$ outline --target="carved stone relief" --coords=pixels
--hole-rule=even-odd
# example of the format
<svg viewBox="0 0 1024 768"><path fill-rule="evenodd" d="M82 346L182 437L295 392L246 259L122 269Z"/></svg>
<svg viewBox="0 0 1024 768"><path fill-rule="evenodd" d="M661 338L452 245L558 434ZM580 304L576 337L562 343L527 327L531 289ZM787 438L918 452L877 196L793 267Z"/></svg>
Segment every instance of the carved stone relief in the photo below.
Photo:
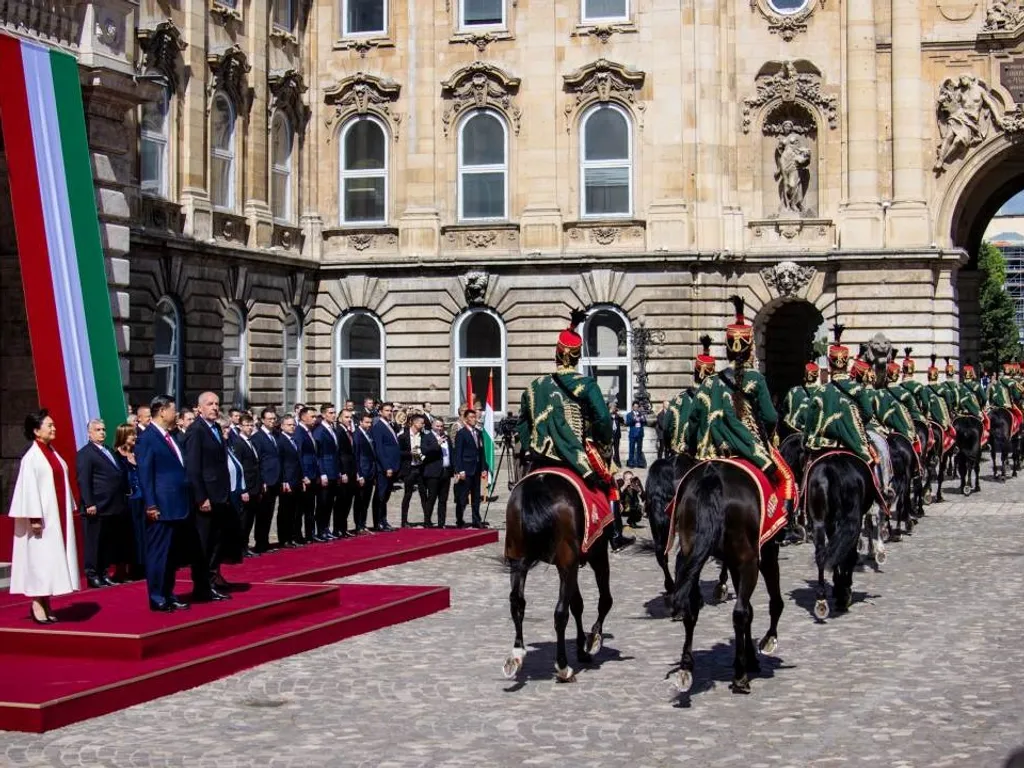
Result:
<svg viewBox="0 0 1024 768"><path fill-rule="evenodd" d="M482 224L479 228L463 225L441 228L445 247L454 250L480 250L491 249L516 251L519 247L519 230L517 225L511 225L486 227Z"/></svg>
<svg viewBox="0 0 1024 768"><path fill-rule="evenodd" d="M781 296L794 296L810 282L816 273L816 268L808 266L800 266L794 262L786 260L771 267L761 268L760 274L768 287L775 290Z"/></svg>
<svg viewBox="0 0 1024 768"><path fill-rule="evenodd" d="M762 128L766 178L770 177L774 183L765 187L773 189L772 193L766 193L765 210L769 211L777 205L777 212L769 215L785 218L816 216L818 183L816 171L817 151L817 129L813 116L799 103L782 103L766 115Z"/></svg>
<svg viewBox="0 0 1024 768"><path fill-rule="evenodd" d="M639 123L642 127L641 117L647 105L637 98L645 81L645 72L630 69L620 64L602 58L563 77L564 89L576 97L565 106L564 110L568 119L566 127L567 131L571 131L574 116L593 103L605 103L614 99L627 104L635 111Z"/></svg>
<svg viewBox="0 0 1024 768"><path fill-rule="evenodd" d="M1021 4L1021 0L992 0L987 11L982 30L988 32L1014 30L1024 22L1024 8Z"/></svg>
<svg viewBox="0 0 1024 768"><path fill-rule="evenodd" d="M359 72L344 79L324 93L325 103L335 108L328 113L325 123L328 130L328 142L330 142L337 124L352 115L374 114L383 119L390 127L394 140L398 139L402 116L395 111L394 107L401 92L401 86L392 80L380 78L363 72Z"/></svg>
<svg viewBox="0 0 1024 768"><path fill-rule="evenodd" d="M985 82L972 74L963 74L957 77L946 78L941 86L937 100L936 113L940 136L940 140L933 169L936 174L941 174L949 164L962 159L970 150L983 142L994 132L1018 133L1022 130L1020 110L1007 114L997 93L993 92Z"/></svg>
<svg viewBox="0 0 1024 768"><path fill-rule="evenodd" d="M514 99L521 81L494 65L483 62L476 62L458 70L448 79L441 84L442 96L446 103L442 116L443 135L448 135L462 113L470 109L490 107L502 112L508 120L515 134L519 134L521 119L521 111Z"/></svg>
<svg viewBox="0 0 1024 768"><path fill-rule="evenodd" d="M803 6L792 11L784 12L779 10L768 0L750 0L750 6L752 11L760 12L761 16L767 21L769 30L773 34L777 34L785 41L791 41L797 34L806 32L808 28L808 21L818 6L824 7L826 0L806 0Z"/></svg>
<svg viewBox="0 0 1024 768"><path fill-rule="evenodd" d="M142 55L139 63L141 73L154 70L165 76L171 93L177 93L181 86L180 75L181 53L186 49L188 44L183 38L182 34L172 20L162 21L151 29L138 29L137 36Z"/></svg>
<svg viewBox="0 0 1024 768"><path fill-rule="evenodd" d="M309 109L303 102L303 95L308 89L304 82L302 74L295 70L291 69L283 72L272 72L268 78L268 85L272 97L268 106L268 112L271 114L280 109L288 116L291 123L300 134L309 114Z"/></svg>
<svg viewBox="0 0 1024 768"><path fill-rule="evenodd" d="M246 84L247 74L251 69L244 51L236 44L218 53L210 52L207 57L207 62L212 74L209 90L211 96L218 90L223 91L232 101L240 113L246 113L251 105L250 90Z"/></svg>
<svg viewBox="0 0 1024 768"><path fill-rule="evenodd" d="M744 133L749 133L756 114L774 102L785 103L801 103L820 112L827 122L830 129L835 129L838 124L838 97L822 93L822 73L809 61L799 59L791 61L770 61L761 68L755 80L757 95L751 98L744 99L742 129Z"/></svg>
<svg viewBox="0 0 1024 768"><path fill-rule="evenodd" d="M489 274L483 271L471 271L465 276L464 295L467 306L471 307L484 305L489 282Z"/></svg>

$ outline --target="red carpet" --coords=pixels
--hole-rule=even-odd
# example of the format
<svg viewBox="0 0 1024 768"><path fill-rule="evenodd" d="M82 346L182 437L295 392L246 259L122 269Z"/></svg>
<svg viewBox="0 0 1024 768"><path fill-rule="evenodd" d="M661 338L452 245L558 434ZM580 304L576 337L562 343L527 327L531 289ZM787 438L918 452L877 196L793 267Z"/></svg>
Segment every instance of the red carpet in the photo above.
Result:
<svg viewBox="0 0 1024 768"><path fill-rule="evenodd" d="M447 587L339 585L312 583L493 542L498 538L495 531L408 530L271 553L224 569L226 579L239 585L230 601L193 605L190 611L162 614L148 611L145 583L86 591L54 599L53 606L60 623L44 627L31 622L24 596L0 595L0 729L41 732L91 718L218 679L256 665L440 611L450 606ZM176 594L187 599L191 584L179 583Z"/></svg>

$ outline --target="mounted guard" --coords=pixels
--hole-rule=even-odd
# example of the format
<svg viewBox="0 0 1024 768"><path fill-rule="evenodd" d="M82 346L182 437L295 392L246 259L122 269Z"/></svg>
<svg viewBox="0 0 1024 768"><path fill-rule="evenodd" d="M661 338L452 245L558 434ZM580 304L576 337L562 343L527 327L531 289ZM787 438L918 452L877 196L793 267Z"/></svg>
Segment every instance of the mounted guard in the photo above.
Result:
<svg viewBox="0 0 1024 768"><path fill-rule="evenodd" d="M677 454L685 452L684 437L685 427L689 419L697 391L707 377L715 373L717 361L710 351L712 340L710 335L706 334L700 337L702 352L696 356L694 368L694 384L679 392L669 405L670 420L669 429L669 445L672 452Z"/></svg>
<svg viewBox="0 0 1024 768"><path fill-rule="evenodd" d="M786 396L784 411L783 423L795 432L806 432L804 418L807 407L821 388L820 377L820 367L813 359L805 363L803 383L790 389Z"/></svg>

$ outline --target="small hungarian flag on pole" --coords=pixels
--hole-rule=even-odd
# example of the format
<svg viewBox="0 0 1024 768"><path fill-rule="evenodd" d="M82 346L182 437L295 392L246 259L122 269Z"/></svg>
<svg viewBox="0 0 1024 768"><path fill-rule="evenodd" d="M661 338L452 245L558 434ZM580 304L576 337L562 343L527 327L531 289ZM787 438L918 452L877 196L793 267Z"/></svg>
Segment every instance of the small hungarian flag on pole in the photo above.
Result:
<svg viewBox="0 0 1024 768"><path fill-rule="evenodd" d="M485 456L489 472L487 494L491 495L496 479L495 464L495 439L493 380L493 369L490 369L483 423L483 440Z"/></svg>
<svg viewBox="0 0 1024 768"><path fill-rule="evenodd" d="M467 407L471 409L474 408L474 398L471 374L471 369L467 368L466 377L466 401Z"/></svg>

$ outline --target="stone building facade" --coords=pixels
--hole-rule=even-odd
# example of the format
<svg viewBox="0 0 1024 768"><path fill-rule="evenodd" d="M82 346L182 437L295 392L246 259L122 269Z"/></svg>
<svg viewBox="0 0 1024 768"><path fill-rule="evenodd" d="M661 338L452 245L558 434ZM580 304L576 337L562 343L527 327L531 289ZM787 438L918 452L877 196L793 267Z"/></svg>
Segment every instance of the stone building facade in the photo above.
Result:
<svg viewBox="0 0 1024 768"><path fill-rule="evenodd" d="M711 331L719 356L730 294L745 296L762 361L776 390L792 384L814 342L839 320L853 346L880 330L918 354L968 359L977 345L975 252L988 217L1023 184L1024 10L1016 0L734 0L426 0L161 0L81 2L42 25L27 3L0 3L0 24L80 54L113 299L131 401L168 389L189 400L206 388L225 391L225 401L261 406L379 396L453 412L470 371L479 397L493 373L497 408L515 407L525 382L551 366L553 339L575 306L588 308L586 365L623 406L633 397L637 330L649 329L648 385L656 401L688 383L699 335ZM18 299L10 281L14 244L3 242L4 304ZM22 356L16 325L4 325L4 358ZM124 36L110 47L101 18L114 20ZM5 374L4 389L31 391Z"/></svg>

